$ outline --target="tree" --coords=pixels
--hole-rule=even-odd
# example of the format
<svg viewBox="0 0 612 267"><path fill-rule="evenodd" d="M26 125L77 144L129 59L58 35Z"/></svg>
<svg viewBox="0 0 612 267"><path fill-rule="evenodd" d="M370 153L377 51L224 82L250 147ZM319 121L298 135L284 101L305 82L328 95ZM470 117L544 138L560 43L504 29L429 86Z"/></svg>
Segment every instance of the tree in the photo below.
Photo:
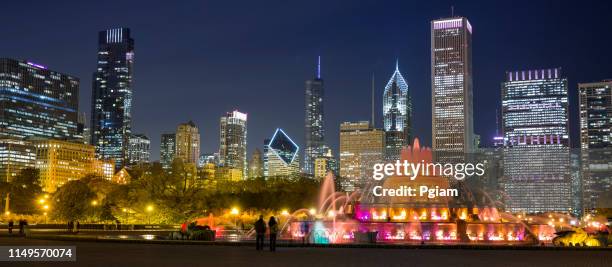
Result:
<svg viewBox="0 0 612 267"><path fill-rule="evenodd" d="M2 194L2 198L6 197L6 193L10 193L10 208L13 213L26 214L32 214L38 212L39 210L36 205L36 199L42 196L42 190L39 181L39 171L34 168L25 168L9 183L4 185L3 191L8 190Z"/></svg>
<svg viewBox="0 0 612 267"><path fill-rule="evenodd" d="M111 206L107 203L105 203L102 207L99 217L100 220L103 221L113 221L117 219L112 213Z"/></svg>
<svg viewBox="0 0 612 267"><path fill-rule="evenodd" d="M58 189L53 196L53 200L54 206L52 207L52 216L58 219L68 221L83 219L91 207L90 202L95 197L95 193L89 188L87 184L79 180L74 180L67 183Z"/></svg>

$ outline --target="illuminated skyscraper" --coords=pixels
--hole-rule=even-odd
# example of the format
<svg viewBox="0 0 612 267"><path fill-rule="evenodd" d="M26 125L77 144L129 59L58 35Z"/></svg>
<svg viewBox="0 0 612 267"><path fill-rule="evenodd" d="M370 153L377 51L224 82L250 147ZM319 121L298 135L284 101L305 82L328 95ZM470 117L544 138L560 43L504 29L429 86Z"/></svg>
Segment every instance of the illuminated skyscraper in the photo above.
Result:
<svg viewBox="0 0 612 267"><path fill-rule="evenodd" d="M188 121L190 122L180 124L177 128L176 133L176 143L175 158L182 159L184 163L190 163L196 165L198 164L200 153L200 134L198 128L193 121Z"/></svg>
<svg viewBox="0 0 612 267"><path fill-rule="evenodd" d="M431 21L431 72L432 94L432 136L433 148L439 161L457 161L463 159L463 153L472 152L474 143L473 124L472 79L472 28L466 17L454 17Z"/></svg>
<svg viewBox="0 0 612 267"><path fill-rule="evenodd" d="M323 104L324 95L323 80L321 79L320 56L318 60L315 79L307 80L305 84L305 139L306 145L304 151L304 173L314 175L314 160L318 157L323 155L326 151L326 146L324 140L325 131L324 130L324 102Z"/></svg>
<svg viewBox="0 0 612 267"><path fill-rule="evenodd" d="M271 139L266 139L264 142L264 177L284 176L288 176L299 173L299 168L300 164L299 157L299 147L282 129L278 128Z"/></svg>
<svg viewBox="0 0 612 267"><path fill-rule="evenodd" d="M585 83L579 83L579 104L582 164L582 197L583 209L588 212L596 208L608 208L603 204L610 204L612 201L609 194L605 195L612 190L612 146L612 80L599 82Z"/></svg>
<svg viewBox="0 0 612 267"><path fill-rule="evenodd" d="M412 101L408 89L408 85L399 70L398 62L396 62L395 70L385 87L383 98L383 110L385 137L386 141L385 154L386 161L394 161L399 159L401 148L410 143L411 137L411 129Z"/></svg>
<svg viewBox="0 0 612 267"><path fill-rule="evenodd" d="M581 147L583 149L608 148L612 147L612 80L589 83L579 83L579 91Z"/></svg>
<svg viewBox="0 0 612 267"><path fill-rule="evenodd" d="M175 156L176 152L176 134L172 133L161 134L160 155L160 163L164 169L169 169Z"/></svg>
<svg viewBox="0 0 612 267"><path fill-rule="evenodd" d="M382 162L384 158L385 144L385 132L381 129L373 128L368 121L361 121L357 122L345 122L340 125L340 174L342 187L344 191L354 191L362 186L367 178L372 176L374 164Z"/></svg>
<svg viewBox="0 0 612 267"><path fill-rule="evenodd" d="M247 174L247 159L246 155L247 151L247 114L236 111L226 113L226 116L221 117L220 122L220 148L219 152L220 158L220 166L241 170L243 179Z"/></svg>
<svg viewBox="0 0 612 267"><path fill-rule="evenodd" d="M92 98L92 139L91 144L95 146L98 156L104 159L114 159L117 168L123 167L127 158L129 139L131 135L132 83L134 60L134 41L130 36L130 28L117 28L99 32L97 69L94 74Z"/></svg>
<svg viewBox="0 0 612 267"><path fill-rule="evenodd" d="M66 139L82 142L82 130L78 126L78 114L79 82L77 78L48 69L44 66L29 62L5 58L0 58L0 138L22 139L33 136L44 138Z"/></svg>
<svg viewBox="0 0 612 267"><path fill-rule="evenodd" d="M150 139L146 135L142 134L134 134L129 138L128 158L128 162L127 164L131 166L150 162Z"/></svg>
<svg viewBox="0 0 612 267"><path fill-rule="evenodd" d="M506 72L506 80L502 85L502 117L505 147L504 152L504 167L503 188L510 200L506 205L507 209L513 212L544 212L551 211L568 212L572 209L571 196L571 189L568 114L568 93L567 80L561 76L561 71L558 67L554 69L533 70Z"/></svg>

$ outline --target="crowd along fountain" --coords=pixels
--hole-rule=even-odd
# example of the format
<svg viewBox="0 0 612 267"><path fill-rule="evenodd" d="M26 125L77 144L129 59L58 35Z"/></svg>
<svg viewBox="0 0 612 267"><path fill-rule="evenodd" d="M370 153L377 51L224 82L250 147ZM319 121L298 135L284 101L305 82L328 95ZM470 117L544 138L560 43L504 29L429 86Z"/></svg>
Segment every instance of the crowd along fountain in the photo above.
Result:
<svg viewBox="0 0 612 267"><path fill-rule="evenodd" d="M363 191L348 193L337 192L334 186L334 176L330 172L322 182L316 211L304 209L293 212L282 227L281 238L298 240L314 243L353 243L374 242L397 243L429 243L442 244L465 243L471 244L486 243L525 243L534 244L551 241L555 235L555 226L546 223L546 214L538 216L521 216L499 211L495 206L462 204L457 202L453 197L441 196L435 198L398 196L390 197L375 196L370 192L373 186L381 185L385 188L396 188L400 186L411 186L417 188L423 184L431 188L447 188L451 187L448 177L418 175L413 181L405 176L392 176L380 181L372 181L364 186ZM421 147L416 139L413 145L402 150L401 159L411 162L432 162L432 150ZM453 183L454 187L461 186Z"/></svg>

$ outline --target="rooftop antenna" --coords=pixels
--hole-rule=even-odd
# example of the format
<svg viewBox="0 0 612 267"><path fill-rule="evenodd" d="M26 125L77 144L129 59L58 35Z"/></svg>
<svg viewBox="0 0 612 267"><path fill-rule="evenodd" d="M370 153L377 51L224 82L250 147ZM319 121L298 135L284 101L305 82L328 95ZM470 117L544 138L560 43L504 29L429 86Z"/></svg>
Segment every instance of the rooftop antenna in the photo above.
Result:
<svg viewBox="0 0 612 267"><path fill-rule="evenodd" d="M499 123L499 115L498 110L497 108L495 112L496 122L496 131L495 135L496 137L499 136L499 128L500 130Z"/></svg>
<svg viewBox="0 0 612 267"><path fill-rule="evenodd" d="M372 73L371 90L371 127L374 128L375 128L375 77L374 73Z"/></svg>
<svg viewBox="0 0 612 267"><path fill-rule="evenodd" d="M317 79L321 79L321 57L319 54L318 58L317 67L316 73L316 77Z"/></svg>

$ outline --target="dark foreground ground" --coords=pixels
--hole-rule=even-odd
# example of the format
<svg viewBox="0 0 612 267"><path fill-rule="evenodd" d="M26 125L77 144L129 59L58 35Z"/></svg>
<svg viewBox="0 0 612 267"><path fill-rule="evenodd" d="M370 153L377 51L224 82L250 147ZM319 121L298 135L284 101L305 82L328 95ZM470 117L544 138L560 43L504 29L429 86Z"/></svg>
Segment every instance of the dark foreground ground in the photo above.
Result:
<svg viewBox="0 0 612 267"><path fill-rule="evenodd" d="M16 245L77 245L77 262L36 262L20 263L0 262L0 266L142 266L150 267L161 266L314 266L367 266L371 267L384 266L553 266L612 266L612 251L606 251L503 250L426 249L335 248L287 248L281 247L274 253L268 251L258 252L254 248L241 246L178 245L93 242L53 241L32 239L0 237L0 245L7 246Z"/></svg>

